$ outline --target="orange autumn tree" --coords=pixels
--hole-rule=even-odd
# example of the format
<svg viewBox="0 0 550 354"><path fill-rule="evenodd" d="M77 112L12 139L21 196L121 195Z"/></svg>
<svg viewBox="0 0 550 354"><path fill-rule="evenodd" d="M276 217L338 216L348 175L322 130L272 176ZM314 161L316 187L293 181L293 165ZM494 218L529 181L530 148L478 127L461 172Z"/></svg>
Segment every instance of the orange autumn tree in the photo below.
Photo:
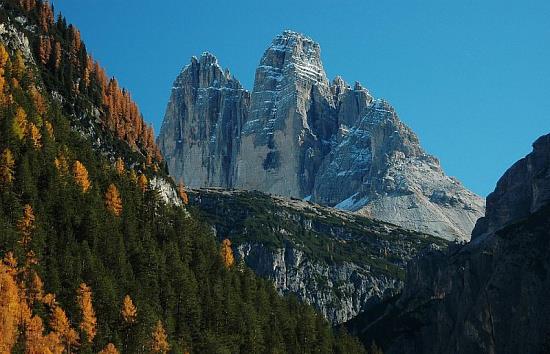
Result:
<svg viewBox="0 0 550 354"><path fill-rule="evenodd" d="M170 346L168 342L168 338L164 328L161 321L159 319L152 332L151 344L151 348L150 348L153 353L166 353L170 350Z"/></svg>
<svg viewBox="0 0 550 354"><path fill-rule="evenodd" d="M123 301L121 312L122 317L125 323L130 324L132 324L136 322L137 318L137 309L129 295L126 295Z"/></svg>
<svg viewBox="0 0 550 354"><path fill-rule="evenodd" d="M54 333L60 338L62 343L65 350L70 353L72 348L79 345L79 337L77 332L71 326L66 314L64 310L58 306L54 304L50 320L50 326Z"/></svg>
<svg viewBox="0 0 550 354"><path fill-rule="evenodd" d="M184 205L188 205L189 201L189 199L185 189L185 187L182 181L180 179L180 181L178 184L178 189L177 187L178 194L182 201Z"/></svg>
<svg viewBox="0 0 550 354"><path fill-rule="evenodd" d="M6 84L7 84L5 76L5 68L9 61L9 54L6 49L2 43L0 43L0 106L2 106L8 102L10 94L6 92Z"/></svg>
<svg viewBox="0 0 550 354"><path fill-rule="evenodd" d="M91 183L89 180L87 168L78 160L74 162L73 167L73 175L75 179L75 182L81 187L82 191L82 192L86 193L91 187Z"/></svg>
<svg viewBox="0 0 550 354"><path fill-rule="evenodd" d="M88 342L91 343L96 335L97 331L96 327L97 325L97 319L93 308L92 301L92 295L91 288L82 282L77 290L77 299L80 310L81 310L82 318L80 325L80 328L85 335Z"/></svg>
<svg viewBox="0 0 550 354"><path fill-rule="evenodd" d="M225 266L228 268L232 267L234 265L235 261L233 253L231 246L231 241L228 239L224 239L221 246L220 253L222 259Z"/></svg>
<svg viewBox="0 0 550 354"><path fill-rule="evenodd" d="M15 161L12 153L10 149L6 148L2 153L0 157L0 182L4 185L8 185L12 183L14 179L14 169Z"/></svg>
<svg viewBox="0 0 550 354"><path fill-rule="evenodd" d="M0 353L10 353L17 340L19 334L18 330L20 323L20 318L19 314L21 309L20 306L19 292L13 268L3 263L0 263L0 347Z"/></svg>
<svg viewBox="0 0 550 354"><path fill-rule="evenodd" d="M50 139L54 139L54 133L53 126L50 121L45 121L44 123L47 134Z"/></svg>
<svg viewBox="0 0 550 354"><path fill-rule="evenodd" d="M125 165L123 160L119 157L115 162L115 169L118 174L121 175L124 173L125 169Z"/></svg>
<svg viewBox="0 0 550 354"><path fill-rule="evenodd" d="M32 145L34 149L40 149L42 146L42 137L39 128L33 123L29 123L27 127L27 133L30 139Z"/></svg>
<svg viewBox="0 0 550 354"><path fill-rule="evenodd" d="M119 352L114 345L115 344L109 343L108 343L104 349L99 352L99 354L119 354Z"/></svg>
<svg viewBox="0 0 550 354"><path fill-rule="evenodd" d="M32 233L35 228L34 224L35 220L34 212L32 208L29 204L26 204L23 209L23 216L18 220L17 225L18 230L21 234L21 238L19 242L24 249L27 250L31 241L32 237Z"/></svg>
<svg viewBox="0 0 550 354"><path fill-rule="evenodd" d="M44 327L42 319L39 316L35 315L25 325L25 354L40 354L44 353L63 354L64 348L58 335L54 332L44 335Z"/></svg>
<svg viewBox="0 0 550 354"><path fill-rule="evenodd" d="M20 107L16 108L16 113L14 119L12 123L12 131L15 136L20 140L24 138L25 136L26 131L28 122L27 119L27 115L24 109Z"/></svg>
<svg viewBox="0 0 550 354"><path fill-rule="evenodd" d="M147 190L148 186L148 181L147 177L143 174L140 174L138 180L138 185L140 189L144 192Z"/></svg>
<svg viewBox="0 0 550 354"><path fill-rule="evenodd" d="M117 188L114 184L110 184L106 192L105 197L105 205L108 211L115 216L120 216L123 208L121 199L120 194Z"/></svg>

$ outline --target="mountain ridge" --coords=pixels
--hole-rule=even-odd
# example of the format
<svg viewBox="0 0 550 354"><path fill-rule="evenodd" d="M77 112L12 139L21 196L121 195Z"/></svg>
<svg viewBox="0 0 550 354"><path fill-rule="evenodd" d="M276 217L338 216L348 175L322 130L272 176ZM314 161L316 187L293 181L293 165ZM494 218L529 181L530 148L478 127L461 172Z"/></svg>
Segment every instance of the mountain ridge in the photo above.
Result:
<svg viewBox="0 0 550 354"><path fill-rule="evenodd" d="M310 38L296 32L286 31L276 37L264 53L256 71L253 90L231 94L231 89L216 81L216 90L196 96L202 88L189 78L189 64L178 76L157 141L167 160L170 172L176 180L182 179L191 187L221 187L247 189L311 200L318 203L350 210L419 231L431 233L447 239L468 240L476 219L483 214L484 201L463 187L458 181L445 175L437 159L423 150L415 133L401 121L388 101L373 98L369 91L358 82L352 87L338 76L330 82L323 69L320 46Z"/></svg>

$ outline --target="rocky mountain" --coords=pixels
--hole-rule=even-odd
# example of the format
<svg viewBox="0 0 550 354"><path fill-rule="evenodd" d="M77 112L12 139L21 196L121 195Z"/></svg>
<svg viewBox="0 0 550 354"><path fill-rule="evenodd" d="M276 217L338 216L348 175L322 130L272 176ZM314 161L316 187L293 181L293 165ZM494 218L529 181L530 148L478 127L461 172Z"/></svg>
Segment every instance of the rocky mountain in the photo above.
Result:
<svg viewBox="0 0 550 354"><path fill-rule="evenodd" d="M457 180L445 175L437 159L423 151L415 134L398 117L395 111L386 101L374 99L367 89L356 83L352 87L338 76L330 83L321 63L320 46L310 38L292 31L286 31L276 37L264 54L256 71L254 87L250 94L228 72L224 72L211 54L205 53L199 59L193 58L176 79L160 133L158 143L166 158L172 176L192 187L223 187L257 190L273 194L299 198L352 211L419 231L450 239L468 239L476 219L483 214L484 201L463 187Z"/></svg>
<svg viewBox="0 0 550 354"><path fill-rule="evenodd" d="M385 353L550 353L550 302L547 297L550 290L550 207L548 193L550 186L550 134L538 139L533 145L533 152L513 165L499 181L495 190L488 198L486 216L477 222L470 244L452 247L446 252L434 251L408 264L406 284L400 296L387 299L384 304L361 315L350 323L349 327L361 336L365 344L375 341L384 347Z"/></svg>
<svg viewBox="0 0 550 354"><path fill-rule="evenodd" d="M319 309L322 314L334 324L341 323L370 308L385 295L398 293L403 284L406 262L426 248L445 248L447 243L439 238L400 228L390 224L331 208L324 207L302 200L272 197L264 193L210 188L189 191L190 205L195 206L202 215L215 230L220 239L227 238L231 239L236 256L258 274L273 281L278 291L283 294L292 293Z"/></svg>

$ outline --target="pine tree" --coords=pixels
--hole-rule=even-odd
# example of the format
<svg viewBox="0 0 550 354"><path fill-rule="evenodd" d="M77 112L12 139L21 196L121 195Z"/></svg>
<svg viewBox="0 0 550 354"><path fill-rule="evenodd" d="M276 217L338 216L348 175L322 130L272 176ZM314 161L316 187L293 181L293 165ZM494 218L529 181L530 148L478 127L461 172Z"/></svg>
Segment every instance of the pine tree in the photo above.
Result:
<svg viewBox="0 0 550 354"><path fill-rule="evenodd" d="M221 247L220 252L224 265L228 268L232 267L234 265L235 261L233 253L231 246L231 241L228 239L223 239Z"/></svg>
<svg viewBox="0 0 550 354"><path fill-rule="evenodd" d="M115 344L109 343L108 343L104 349L99 352L99 354L119 354L119 352L114 345Z"/></svg>
<svg viewBox="0 0 550 354"><path fill-rule="evenodd" d="M96 335L96 331L97 321L94 309L93 310L91 288L82 282L77 290L77 298L80 310L81 310L82 318L80 325L80 329L85 333L87 341L91 343Z"/></svg>
<svg viewBox="0 0 550 354"><path fill-rule="evenodd" d="M143 174L140 174L138 180L138 185L140 189L144 192L147 190L148 186L148 181L147 177Z"/></svg>
<svg viewBox="0 0 550 354"><path fill-rule="evenodd" d="M105 197L105 203L107 210L115 216L120 216L122 212L123 207L121 198L118 190L114 184L110 184L106 192Z"/></svg>
<svg viewBox="0 0 550 354"><path fill-rule="evenodd" d="M0 181L4 186L9 185L13 182L14 178L14 169L15 161L12 153L10 149L6 148L2 153L0 157Z"/></svg>
<svg viewBox="0 0 550 354"><path fill-rule="evenodd" d="M81 187L83 193L84 192L85 193L91 188L91 184L88 177L88 172L86 168L81 162L77 160L77 161L74 162L73 167L73 175L77 184Z"/></svg>
<svg viewBox="0 0 550 354"><path fill-rule="evenodd" d="M151 341L151 351L154 353L166 353L170 350L170 346L168 342L168 338L164 328L160 319L155 326L153 330Z"/></svg>
<svg viewBox="0 0 550 354"><path fill-rule="evenodd" d="M121 314L125 323L130 324L132 324L136 322L137 318L137 309L133 303L132 298L128 295L126 295L123 301L122 310L121 309Z"/></svg>

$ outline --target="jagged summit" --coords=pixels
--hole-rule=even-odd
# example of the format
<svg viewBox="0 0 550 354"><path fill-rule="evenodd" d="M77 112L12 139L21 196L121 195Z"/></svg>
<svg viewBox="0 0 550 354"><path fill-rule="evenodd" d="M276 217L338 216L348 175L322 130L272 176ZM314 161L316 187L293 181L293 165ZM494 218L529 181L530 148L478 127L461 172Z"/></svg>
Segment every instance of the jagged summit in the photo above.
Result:
<svg viewBox="0 0 550 354"><path fill-rule="evenodd" d="M374 98L359 82L349 85L340 76L329 82L322 63L320 44L303 34L287 30L276 36L261 57L256 73L253 90L248 94L236 79L225 77L215 58L209 55L193 64L176 80L159 139L171 172L176 179L182 178L191 187L220 187L256 190L278 195L302 198L356 212L413 229L451 239L468 239L476 219L483 214L484 201L455 180L445 175L437 159L425 153L413 131L400 120L395 110L387 101Z"/></svg>
<svg viewBox="0 0 550 354"><path fill-rule="evenodd" d="M192 56L189 64L184 67L176 79L174 84L173 89L179 89L186 82L191 81L192 85L195 89L206 88L215 88L224 87L234 89L242 89L240 82L231 75L228 69L223 69L220 65L216 56L209 52L203 52L200 57Z"/></svg>

